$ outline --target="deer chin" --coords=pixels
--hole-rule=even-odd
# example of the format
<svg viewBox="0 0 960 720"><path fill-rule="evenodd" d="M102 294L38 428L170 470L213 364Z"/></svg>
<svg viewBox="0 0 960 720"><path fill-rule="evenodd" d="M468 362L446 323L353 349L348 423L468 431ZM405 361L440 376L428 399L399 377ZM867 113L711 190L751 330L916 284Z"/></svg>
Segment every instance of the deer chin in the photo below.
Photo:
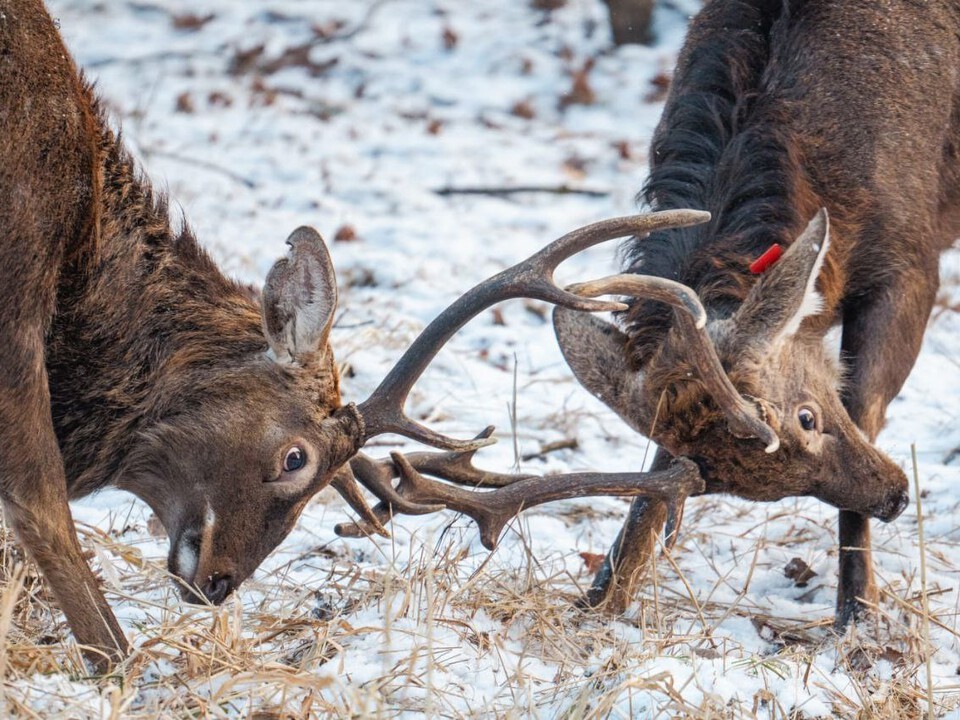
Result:
<svg viewBox="0 0 960 720"><path fill-rule="evenodd" d="M753 484L748 486L734 485L717 477L709 460L701 455L686 456L695 463L705 481L706 494L728 494L745 499L760 502L773 502L796 496L806 496L813 497L840 510L855 512L888 523L899 517L909 504L909 494L906 476L893 465L894 471L898 473L901 481L884 489L864 483L859 493L851 492L848 485L830 485L826 483L818 483L811 489L803 490L795 486L791 489L786 485L777 483Z"/></svg>

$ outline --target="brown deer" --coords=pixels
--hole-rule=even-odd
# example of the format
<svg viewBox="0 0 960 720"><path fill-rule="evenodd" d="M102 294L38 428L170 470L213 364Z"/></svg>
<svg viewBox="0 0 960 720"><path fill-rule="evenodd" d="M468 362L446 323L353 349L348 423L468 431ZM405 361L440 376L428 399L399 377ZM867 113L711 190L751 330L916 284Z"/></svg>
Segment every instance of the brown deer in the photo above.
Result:
<svg viewBox="0 0 960 720"><path fill-rule="evenodd" d="M697 372L689 350L690 323L660 302L634 300L617 327L562 309L555 310L555 327L564 354L580 381L635 428L661 445L653 468L661 468L671 455L688 457L698 465L708 492L724 492L759 501L811 494L839 508L840 573L836 625L841 628L877 599L871 568L869 518L891 521L908 502L907 481L901 469L872 445L883 425L887 405L897 395L915 362L938 286L938 257L960 233L960 102L960 5L954 3L713 0L693 20L652 145L650 174L641 197L654 210L687 207L711 212L709 224L658 232L625 246L628 276L585 289L588 294L628 289L641 277L668 278L696 291L707 311L705 331L726 374L713 380ZM635 499L626 523L589 592L588 602L620 609L628 601L666 519L668 544L674 537L681 510L655 498ZM756 406L776 435L752 435L726 421L719 384L735 387L738 401ZM842 325L842 367L823 343L826 331ZM789 247L781 259L763 272L754 264L774 243Z"/></svg>
<svg viewBox="0 0 960 720"><path fill-rule="evenodd" d="M655 473L575 474L545 478L488 473L471 466L472 452L489 442L489 429L470 442L450 440L407 418L402 411L407 394L439 348L471 317L503 298L529 296L581 311L624 309L622 303L592 300L561 290L551 281L555 265L578 251L604 241L704 221L704 212L683 211L609 220L577 230L470 291L432 322L366 402L343 406L329 335L337 301L336 277L323 241L312 228L299 228L287 240L292 250L270 270L260 299L222 275L187 228L173 229L164 199L155 194L107 122L99 102L74 65L40 0L0 0L0 496L8 522L43 574L86 655L102 670L126 653L128 644L82 555L67 501L110 485L131 491L150 505L171 537L168 565L186 600L221 603L288 533L308 499L331 483L361 516L361 522L339 528L343 534L382 533L392 513L427 513L448 507L476 518L486 545L493 546L506 522L523 508L556 499L583 495L646 494L675 506L683 495L703 490L698 469L683 459ZM357 452L370 437L396 432L449 452L400 455L379 463ZM699 316L703 311L692 292L657 286L650 292ZM423 477L425 473L455 483L499 488L480 494ZM382 501L371 510L356 484L357 478ZM758 433L765 427L749 407L741 422Z"/></svg>

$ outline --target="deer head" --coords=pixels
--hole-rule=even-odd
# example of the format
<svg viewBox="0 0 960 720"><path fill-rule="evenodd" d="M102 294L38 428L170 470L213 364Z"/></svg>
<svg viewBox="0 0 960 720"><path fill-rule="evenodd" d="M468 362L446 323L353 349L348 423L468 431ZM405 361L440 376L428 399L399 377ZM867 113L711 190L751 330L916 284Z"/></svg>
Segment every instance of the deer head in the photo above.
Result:
<svg viewBox="0 0 960 720"><path fill-rule="evenodd" d="M762 275L738 310L729 318L709 319L692 290L671 281L636 275L618 276L569 288L586 296L620 292L670 302L676 306L674 323L655 354L638 373L628 370L627 337L619 329L592 316L557 308L554 315L555 329L564 356L579 381L636 430L652 438L672 454L689 458L699 466L708 492L729 492L748 499L774 500L790 496L814 496L837 507L890 521L898 516L908 502L907 480L902 470L869 442L848 416L840 398L841 374L838 362L824 346L823 334L803 321L822 309L816 283L829 247L829 224L825 209L816 216L778 262ZM763 420L763 427L750 426L751 417Z"/></svg>
<svg viewBox="0 0 960 720"><path fill-rule="evenodd" d="M328 339L337 303L337 287L332 262L321 238L313 229L303 227L289 236L290 253L271 268L262 293L262 323L264 342L234 361L216 358L207 365L191 361L170 381L178 385L176 405L139 432L121 473L119 485L146 500L170 535L169 571L180 579L186 599L219 603L244 580L290 531L306 502L332 479L334 473L358 448L359 420L340 408L339 378Z"/></svg>
<svg viewBox="0 0 960 720"><path fill-rule="evenodd" d="M369 438L389 431L453 452L452 457L428 458L424 469L444 476L446 464L457 479L471 475L469 454L492 441L486 433L466 442L449 439L409 419L402 410L407 394L441 346L477 312L506 297L533 296L581 310L622 310L622 303L589 299L563 291L552 282L551 271L565 257L599 242L652 228L691 223L683 212L617 219L574 231L528 260L475 287L429 325L366 402L343 406L329 336L337 303L336 277L327 249L317 231L303 226L287 239L291 252L269 270L258 314L253 302L207 298L221 311L207 328L196 326L158 373L128 451L120 462L116 485L137 495L151 506L171 537L168 566L188 601L221 603L288 534L309 499L330 483L361 516L363 530L385 534L385 512L431 512L448 506L485 517L484 500L452 495L424 478L393 487L390 482L397 469L380 466L357 452ZM550 485L550 492L512 489L485 523L485 536L493 542L503 524L522 507L591 488L608 493L619 487L628 495L646 491L635 473L617 484L606 478L572 478ZM669 474L671 495L700 486L696 471L688 463ZM357 477L382 501L376 512L368 506L357 485ZM244 338L221 351L215 338L234 331Z"/></svg>

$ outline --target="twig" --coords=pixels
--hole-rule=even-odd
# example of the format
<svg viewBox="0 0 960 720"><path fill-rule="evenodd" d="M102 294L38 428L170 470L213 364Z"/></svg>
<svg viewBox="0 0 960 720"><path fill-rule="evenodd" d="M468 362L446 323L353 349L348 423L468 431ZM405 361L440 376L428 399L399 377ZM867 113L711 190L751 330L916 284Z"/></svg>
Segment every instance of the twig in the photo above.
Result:
<svg viewBox="0 0 960 720"><path fill-rule="evenodd" d="M388 0L375 0L368 8L362 19L352 28L348 31L342 33L338 33L325 38L319 38L316 44L325 44L338 41L348 40L353 38L367 27L375 14Z"/></svg>
<svg viewBox="0 0 960 720"><path fill-rule="evenodd" d="M892 600L904 610L918 616L923 617L923 611L918 609L895 593L886 589L880 589L884 595ZM934 617L930 617L928 620L941 629L953 635L960 639L960 634L955 628L951 628L950 626Z"/></svg>
<svg viewBox="0 0 960 720"><path fill-rule="evenodd" d="M917 509L918 539L920 556L921 596L923 612L922 623L926 660L926 679L928 702L928 720L934 720L935 716L932 674L932 647L930 639L930 617L929 602L926 590L926 571L925 548L921 494L917 461L916 444L912 442L911 447L912 461Z"/></svg>
<svg viewBox="0 0 960 720"><path fill-rule="evenodd" d="M525 454L521 457L524 462L544 457L548 454L554 452L567 449L576 450L579 446L576 438L567 438L543 444L539 451Z"/></svg>
<svg viewBox="0 0 960 720"><path fill-rule="evenodd" d="M692 587L688 581L680 568L667 549L661 538L657 537L657 543L660 547L662 556L666 558L686 590L700 622L705 637L700 638L700 642L708 641L715 650L717 646L716 640L712 637L712 629L707 623L701 606Z"/></svg>
<svg viewBox="0 0 960 720"><path fill-rule="evenodd" d="M492 187L446 187L435 189L434 193L441 196L466 195L484 195L498 197L504 197L516 194L533 193L567 195L578 195L590 197L608 197L610 191L571 187L567 185L551 186L532 186Z"/></svg>
<svg viewBox="0 0 960 720"><path fill-rule="evenodd" d="M128 66L146 64L153 64L169 60L190 60L202 57L220 57L220 51L204 51L193 50L189 51L165 51L134 57L107 57L83 63L86 68L98 68L114 64L122 64Z"/></svg>
<svg viewBox="0 0 960 720"><path fill-rule="evenodd" d="M5 590L0 601L0 677L6 678L6 671L8 655L7 642L14 612L19 595L23 588L26 571L26 566L19 562L14 568L12 574L8 579ZM0 709L6 716L7 710L7 699L5 689L6 683L0 683Z"/></svg>
<svg viewBox="0 0 960 720"><path fill-rule="evenodd" d="M152 149L148 150L144 149L143 154L147 157L154 155L170 159L203 168L207 170L221 174L238 183L243 185L249 189L256 189L257 185L254 181L239 174L227 168L212 162L167 151Z"/></svg>
<svg viewBox="0 0 960 720"><path fill-rule="evenodd" d="M512 402L509 406L511 428L513 444L514 460L514 468L519 473L521 460L518 432L517 409L518 394L517 390L518 380L518 361L516 353L514 353L513 374Z"/></svg>

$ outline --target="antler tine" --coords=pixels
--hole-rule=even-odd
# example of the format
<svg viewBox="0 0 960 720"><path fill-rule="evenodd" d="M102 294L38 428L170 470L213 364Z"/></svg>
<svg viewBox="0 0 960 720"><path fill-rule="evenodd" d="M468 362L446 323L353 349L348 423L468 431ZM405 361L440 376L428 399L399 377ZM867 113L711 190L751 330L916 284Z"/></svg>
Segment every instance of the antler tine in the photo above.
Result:
<svg viewBox="0 0 960 720"><path fill-rule="evenodd" d="M684 458L675 459L667 469L642 473L575 473L545 477L531 476L520 478L510 484L488 492L475 492L426 478L403 454L395 452L391 454L392 464L400 474L400 483L395 491L409 503L422 507L427 503L441 503L446 508L469 516L478 524L482 544L489 550L494 550L505 525L523 510L552 501L591 496L626 496L651 495L674 503L688 495L704 492L705 485L694 462ZM338 534L352 537L369 533L365 523L337 526ZM389 512L389 507L378 507L376 511ZM393 511L404 512L395 506Z"/></svg>
<svg viewBox="0 0 960 720"><path fill-rule="evenodd" d="M477 449L492 442L489 438L459 441L441 435L407 417L403 410L409 392L441 347L467 322L485 309L503 300L520 297L534 298L572 309L590 312L623 310L626 306L618 302L592 300L558 288L553 279L553 272L560 263L574 254L599 243L630 235L643 236L655 230L692 225L708 221L710 213L691 210L672 210L642 215L610 219L577 229L560 238L522 262L497 274L468 291L432 321L408 349L370 397L358 406L365 423L364 440L386 432L397 433L439 448L464 452Z"/></svg>
<svg viewBox="0 0 960 720"><path fill-rule="evenodd" d="M506 486L535 475L505 474L482 470L471 464L477 449L471 449L467 451L453 451L444 453L418 452L404 455L409 463L419 472L441 478L445 481L472 487L497 488ZM494 432L494 426L489 426L476 436L476 440L489 437Z"/></svg>
<svg viewBox="0 0 960 720"><path fill-rule="evenodd" d="M392 486L392 479L398 475L391 461L377 461L362 453L358 452L341 471L332 483L348 503L361 517L361 521L339 524L334 527L335 534L344 537L364 537L375 533L389 538L384 525L390 521L395 513L419 515L437 512L445 508L444 504L421 504L411 500ZM381 501L371 509L359 492L357 481L361 483Z"/></svg>
<svg viewBox="0 0 960 720"><path fill-rule="evenodd" d="M606 294L622 294L650 299L668 304L685 313L692 319L696 328L700 329L706 326L707 314L696 292L691 288L678 282L659 277L634 274L620 274L595 280L569 285L566 290L576 294L591 297Z"/></svg>
<svg viewBox="0 0 960 720"><path fill-rule="evenodd" d="M365 519L341 523L334 526L334 531L339 537L350 538L357 538L368 537L376 533L376 525L380 525L388 523L393 519L394 515L390 504L381 502L372 508L373 520Z"/></svg>
<svg viewBox="0 0 960 720"><path fill-rule="evenodd" d="M349 479L349 484L338 475L333 484L352 508L362 517L360 521L335 525L335 532L342 537L361 537L387 533L383 525L393 520L393 502L401 499L400 507L408 507L414 510L411 514L425 514L443 506L419 506L405 502L401 491L393 489L391 481L400 474L396 464L389 460L376 461L360 453L352 462L352 466L346 466L339 471ZM421 472L435 475L448 481L474 487L503 487L531 475L507 475L480 470L471 464L476 449L463 452L429 453L421 452L408 455L409 462ZM359 493L353 470L361 480L381 501L371 509ZM484 439L493 434L494 426L488 426L476 436L476 440ZM345 493L344 488L359 496L359 500Z"/></svg>
<svg viewBox="0 0 960 720"><path fill-rule="evenodd" d="M344 465L337 472L330 484L339 493L350 506L362 519L363 526L365 530L364 535L377 534L388 539L390 535L383 523L385 519L367 504L366 500L360 491L355 478L348 465Z"/></svg>
<svg viewBox="0 0 960 720"><path fill-rule="evenodd" d="M426 503L420 503L405 496L397 489L393 489L392 480L396 475L396 471L386 463L377 461L362 453L358 453L355 457L351 459L349 465L357 480L370 490L380 500L393 506L395 512L411 515L419 515L433 513L444 509L442 502Z"/></svg>
<svg viewBox="0 0 960 720"><path fill-rule="evenodd" d="M652 299L672 305L675 309L676 329L683 337L690 360L699 373L701 380L726 417L731 432L738 437L756 437L764 442L769 454L779 449L779 439L776 433L759 414L757 406L746 399L736 390L723 368L711 339L706 330L706 313L695 292L687 286L662 278L633 274L621 274L571 286L568 290L591 297L606 294L619 294Z"/></svg>

